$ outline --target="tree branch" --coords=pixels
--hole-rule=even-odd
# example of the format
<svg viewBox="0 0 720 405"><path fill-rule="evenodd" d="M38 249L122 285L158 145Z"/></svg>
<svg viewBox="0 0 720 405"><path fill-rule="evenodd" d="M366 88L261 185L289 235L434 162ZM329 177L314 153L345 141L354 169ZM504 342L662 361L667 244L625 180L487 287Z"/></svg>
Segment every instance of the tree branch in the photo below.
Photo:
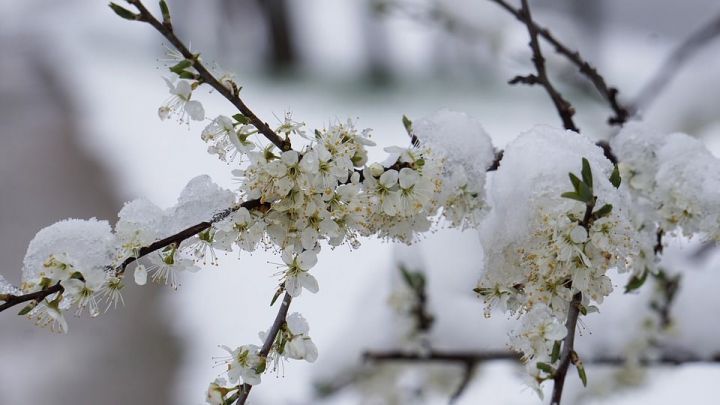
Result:
<svg viewBox="0 0 720 405"><path fill-rule="evenodd" d="M137 256L128 257L115 269L118 275L123 274L127 266L142 257L148 254L174 244L178 245L185 240L207 229L217 222L225 218L235 211L242 207L249 209L257 208L263 205L259 200L249 200L237 206L229 208L215 215L208 221L191 226L175 234L155 242L145 247L140 248ZM27 301L40 301L52 294L63 291L63 287L58 283L50 287L35 292L17 296L13 295L8 295L6 300L0 307L0 312Z"/></svg>
<svg viewBox="0 0 720 405"><path fill-rule="evenodd" d="M551 399L551 405L559 405L561 400L566 375L571 361L572 353L574 353L574 345L575 331L579 313L579 308L582 298L582 293L578 292L573 297L569 307L566 323L567 334L564 340L559 364L553 378L554 382L553 391Z"/></svg>
<svg viewBox="0 0 720 405"><path fill-rule="evenodd" d="M285 323L287 315L292 299L292 297L286 292L275 319L267 335L259 354L262 357L267 358L268 355L283 324ZM243 384L239 391L238 397L236 405L244 405L253 386L248 384Z"/></svg>
<svg viewBox="0 0 720 405"><path fill-rule="evenodd" d="M647 83L638 94L633 103L634 110L647 109L655 100L681 68L697 53L705 46L720 35L720 13L706 24L692 34L684 41L675 48L665 60L658 71Z"/></svg>
<svg viewBox="0 0 720 405"><path fill-rule="evenodd" d="M268 124L263 121L242 101L238 95L239 89L234 87L229 88L224 85L210 73L200 60L199 54L193 54L176 35L169 19L165 19L162 23L152 15L140 0L126 0L138 9L139 13L137 20L148 23L167 39L192 65L198 73L203 82L207 83L234 105L240 112L248 118L253 126L271 142L281 150L286 151L291 149L291 144L289 139L284 139L271 129Z"/></svg>
<svg viewBox="0 0 720 405"><path fill-rule="evenodd" d="M522 8L520 12L521 20L526 24L530 38L529 44L533 55L532 60L537 71L537 75L519 76L509 81L510 84L518 83L533 84L539 84L543 86L550 97L563 123L564 128L578 132L580 131L575 125L572 117L575 112L572 106L554 87L550 81L545 68L545 60L542 54L538 40L538 28L533 22L527 0L522 0Z"/></svg>
<svg viewBox="0 0 720 405"><path fill-rule="evenodd" d="M518 353L506 351L446 351L432 351L426 355L396 351L375 352L369 351L363 354L364 361L383 362L436 363L448 363L477 364L490 361L501 361L505 360L522 361L522 356ZM680 365L690 363L720 363L720 351L711 357L702 357L693 355L680 357L676 355L665 354L657 358L640 359L640 364L645 366L656 365ZM600 356L582 362L586 364L616 366L621 366L626 363L626 358L611 356Z"/></svg>
<svg viewBox="0 0 720 405"><path fill-rule="evenodd" d="M564 56L572 63L577 66L581 74L588 78L615 114L607 119L610 125L622 125L626 122L630 115L628 108L622 105L618 100L618 90L614 87L608 85L602 75L599 74L596 68L587 61L582 58L578 51L573 51L558 40L554 36L548 29L538 25L531 21L533 27L537 34L553 46L556 52ZM513 15L519 20L527 24L521 11L515 8L504 0L489 0L494 2Z"/></svg>

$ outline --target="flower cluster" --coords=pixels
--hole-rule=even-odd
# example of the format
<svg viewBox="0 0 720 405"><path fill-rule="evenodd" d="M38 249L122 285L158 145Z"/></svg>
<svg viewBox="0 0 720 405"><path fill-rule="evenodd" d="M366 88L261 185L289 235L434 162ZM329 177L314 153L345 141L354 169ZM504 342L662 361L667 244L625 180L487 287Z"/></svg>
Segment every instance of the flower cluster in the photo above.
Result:
<svg viewBox="0 0 720 405"><path fill-rule="evenodd" d="M544 127L538 127L514 140L506 149L504 158L490 189L490 199L506 203L495 205L481 232L486 258L485 271L475 291L485 299L487 305L486 314L495 306L518 314L523 320L520 330L513 334L512 344L527 360L531 376L538 373L537 363L551 364L550 354L555 343L566 335L564 324L570 302L579 292L582 297L581 310L584 314L594 309L590 303L600 303L613 289L607 273L610 269L624 270L630 267L637 252L634 232L627 216L629 200L613 167L598 148L585 136ZM554 157L552 163L532 158L539 153Z"/></svg>
<svg viewBox="0 0 720 405"><path fill-rule="evenodd" d="M706 239L720 240L720 209L717 203L720 199L720 160L712 155L701 141L681 133L665 134L635 123L623 129L613 141L612 145L621 162L620 166L623 173L629 180L630 189L634 198L640 202L639 207L644 207L643 214L647 222L656 222L664 232L677 232L689 237L699 234Z"/></svg>

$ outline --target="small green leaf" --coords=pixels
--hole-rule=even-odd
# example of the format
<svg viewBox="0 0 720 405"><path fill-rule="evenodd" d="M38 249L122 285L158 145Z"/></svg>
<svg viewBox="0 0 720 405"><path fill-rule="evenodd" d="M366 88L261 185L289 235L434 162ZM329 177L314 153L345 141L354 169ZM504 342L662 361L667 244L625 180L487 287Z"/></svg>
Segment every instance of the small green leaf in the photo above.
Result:
<svg viewBox="0 0 720 405"><path fill-rule="evenodd" d="M550 365L546 363L542 362L538 362L536 366L540 370L552 375L553 374L555 373L555 369Z"/></svg>
<svg viewBox="0 0 720 405"><path fill-rule="evenodd" d="M187 68L191 67L192 63L189 59L184 59L175 65L169 68L170 71L179 75L183 73Z"/></svg>
<svg viewBox="0 0 720 405"><path fill-rule="evenodd" d="M602 218L610 214L612 210L613 206L610 204L606 204L592 214L597 219Z"/></svg>
<svg viewBox="0 0 720 405"><path fill-rule="evenodd" d="M555 341L553 347L551 355L551 362L554 363L560 358L561 341Z"/></svg>
<svg viewBox="0 0 720 405"><path fill-rule="evenodd" d="M582 158L582 168L581 172L584 184L585 183L591 190L593 187L593 182L591 168L589 162L586 158Z"/></svg>
<svg viewBox="0 0 720 405"><path fill-rule="evenodd" d="M609 179L611 183L615 188L619 188L619 187L621 183L621 177L619 171L619 169L617 165L615 165L612 173Z"/></svg>
<svg viewBox="0 0 720 405"><path fill-rule="evenodd" d="M165 0L160 0L159 3L163 18L163 22L168 23L172 20L171 19L169 9L167 4Z"/></svg>
<svg viewBox="0 0 720 405"><path fill-rule="evenodd" d="M587 309L584 305L580 304L578 304L578 308L580 313L584 316L586 316L588 314L588 310Z"/></svg>
<svg viewBox="0 0 720 405"><path fill-rule="evenodd" d="M239 113L232 116L238 123L245 125L249 124L250 122L249 118L242 114Z"/></svg>
<svg viewBox="0 0 720 405"><path fill-rule="evenodd" d="M403 115L402 118L402 122L405 129L410 136L412 136L413 131L412 122L406 115Z"/></svg>
<svg viewBox="0 0 720 405"><path fill-rule="evenodd" d="M281 294L283 290L283 287L279 287L272 298L270 306L273 306Z"/></svg>
<svg viewBox="0 0 720 405"><path fill-rule="evenodd" d="M583 199L581 200L587 204L591 204L593 200L593 192L591 188L586 184L582 181L579 186L579 189L578 194Z"/></svg>
<svg viewBox="0 0 720 405"><path fill-rule="evenodd" d="M625 291L625 293L628 293L632 291L636 290L642 286L645 282L647 278L649 272L648 271L644 271L642 275L640 277L634 276L632 277L626 286Z"/></svg>
<svg viewBox="0 0 720 405"><path fill-rule="evenodd" d="M22 308L18 314L19 315L25 315L30 312L30 311L36 307L37 303L34 301Z"/></svg>
<svg viewBox="0 0 720 405"><path fill-rule="evenodd" d="M129 10L124 8L117 4L110 1L109 6L116 14L122 18L133 21L138 19L139 15L135 14Z"/></svg>
<svg viewBox="0 0 720 405"><path fill-rule="evenodd" d="M561 197L567 198L579 201L585 203L585 201L580 195L575 192L566 192L561 194Z"/></svg>
<svg viewBox="0 0 720 405"><path fill-rule="evenodd" d="M580 184L582 182L577 176L572 173L568 173L572 184L576 193L579 192Z"/></svg>
<svg viewBox="0 0 720 405"><path fill-rule="evenodd" d="M580 380L581 379L582 382L584 387L588 386L587 385L587 376L583 365L580 361L576 366Z"/></svg>

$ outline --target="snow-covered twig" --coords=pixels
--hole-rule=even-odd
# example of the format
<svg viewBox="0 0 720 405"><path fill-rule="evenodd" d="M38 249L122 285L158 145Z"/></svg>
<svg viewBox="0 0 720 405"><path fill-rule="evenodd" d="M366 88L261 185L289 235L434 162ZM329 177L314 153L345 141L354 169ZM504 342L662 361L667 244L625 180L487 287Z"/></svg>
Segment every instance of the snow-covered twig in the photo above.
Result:
<svg viewBox="0 0 720 405"><path fill-rule="evenodd" d="M140 248L137 256L128 257L115 271L119 274L124 273L126 267L140 258L154 252L174 244L178 245L185 240L211 227L213 223L217 222L225 218L235 211L242 207L249 209L258 208L263 204L258 200L250 200L239 205L228 209L216 214L208 221L199 223L189 227L177 233L155 242L147 246ZM30 301L35 301L39 302L50 295L63 291L63 287L58 283L54 285L35 292L22 295L7 295L4 303L0 306L0 312L22 303Z"/></svg>

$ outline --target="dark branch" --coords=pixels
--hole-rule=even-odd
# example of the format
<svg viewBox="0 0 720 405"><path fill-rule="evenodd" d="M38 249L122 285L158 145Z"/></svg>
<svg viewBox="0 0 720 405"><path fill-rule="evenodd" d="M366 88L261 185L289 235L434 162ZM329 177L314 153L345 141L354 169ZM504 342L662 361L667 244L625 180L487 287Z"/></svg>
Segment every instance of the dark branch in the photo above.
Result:
<svg viewBox="0 0 720 405"><path fill-rule="evenodd" d="M572 50L556 39L548 29L531 22L537 34L553 46L556 52L564 56L572 63L576 65L581 73L588 78L615 114L608 119L608 123L612 125L621 125L625 123L630 115L628 109L618 101L618 90L608 85L602 75L598 73L597 69L588 62L582 58L579 52ZM517 19L527 24L521 11L515 8L504 0L491 0L507 11L514 15Z"/></svg>
<svg viewBox="0 0 720 405"><path fill-rule="evenodd" d="M381 362L436 363L446 363L477 364L490 361L501 361L508 360L522 362L522 356L518 353L506 351L475 351L455 352L433 351L426 355L412 354L400 351L388 351L386 352L364 352L363 357L364 361ZM644 366L657 365L680 365L690 363L720 363L720 352L712 356L706 357L691 355L681 356L666 354L656 358L641 359L639 363ZM602 356L583 361L584 364L615 366L621 366L628 362L626 358L613 356Z"/></svg>
<svg viewBox="0 0 720 405"><path fill-rule="evenodd" d="M659 70L653 77L642 89L634 100L633 107L635 110L646 109L653 103L680 69L697 53L705 46L720 35L720 14L692 34L684 41L675 48L666 59Z"/></svg>
<svg viewBox="0 0 720 405"><path fill-rule="evenodd" d="M575 112L572 106L553 86L548 77L545 65L545 60L541 51L538 39L538 28L533 22L527 0L523 0L520 13L521 19L527 26L530 39L529 45L533 55L532 60L538 74L523 77L519 76L510 81L510 82L542 85L550 97L563 123L564 128L578 132L580 131L575 125L572 117Z"/></svg>
<svg viewBox="0 0 720 405"><path fill-rule="evenodd" d="M285 322L292 299L292 297L286 292L275 319L271 327L260 351L259 355L265 359L268 355L282 326ZM240 390L236 405L241 405L245 403L253 386L244 383Z"/></svg>
<svg viewBox="0 0 720 405"><path fill-rule="evenodd" d="M239 90L233 87L232 89L225 86L211 73L208 70L199 59L199 54L193 54L176 35L169 20L161 22L150 13L140 0L128 0L128 2L136 7L139 11L138 20L149 24L161 34L188 60L192 62L192 66L198 73L203 82L208 84L217 91L229 101L244 115L248 118L253 126L271 142L281 150L286 151L291 149L291 145L289 139L284 139L269 127L269 125L256 116L254 112L242 101L238 95Z"/></svg>
<svg viewBox="0 0 720 405"><path fill-rule="evenodd" d="M554 382L553 391L551 401L551 405L559 405L561 400L565 379L571 360L571 355L574 351L574 345L575 331L579 314L579 308L582 298L582 293L579 292L574 295L569 307L566 323L567 334L563 342L562 351L559 364L553 378Z"/></svg>

